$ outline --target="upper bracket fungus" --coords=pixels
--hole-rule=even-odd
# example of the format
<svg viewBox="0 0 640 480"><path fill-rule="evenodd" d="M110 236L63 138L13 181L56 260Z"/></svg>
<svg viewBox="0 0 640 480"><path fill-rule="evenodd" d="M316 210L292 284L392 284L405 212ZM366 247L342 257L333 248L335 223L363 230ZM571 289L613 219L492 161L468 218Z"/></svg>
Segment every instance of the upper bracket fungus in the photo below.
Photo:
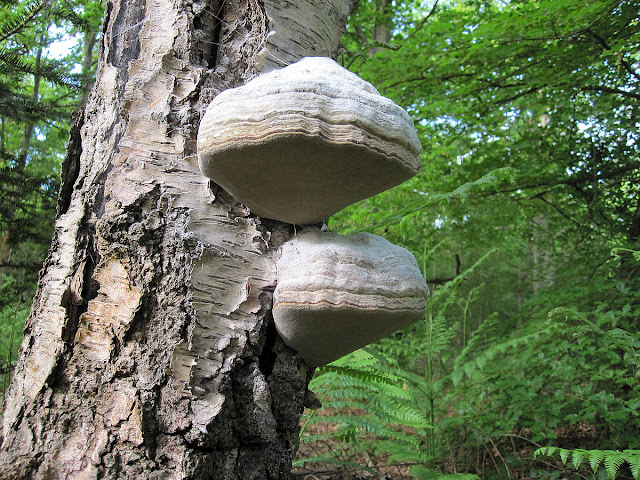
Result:
<svg viewBox="0 0 640 480"><path fill-rule="evenodd" d="M287 67L262 74L241 87L222 91L210 104L200 124L198 135L198 153L201 172L225 189L257 215L299 225L317 224L344 207L397 185L414 176L420 168L420 144L411 118L403 109L377 92L373 86L326 57L307 57Z"/></svg>
<svg viewBox="0 0 640 480"><path fill-rule="evenodd" d="M290 347L298 351L309 366L321 366L422 319L425 313L425 305L428 289L414 257L409 251L375 235L364 233L345 236L312 228L303 232L282 246L277 263L277 286L274 293L273 315L278 333Z"/></svg>

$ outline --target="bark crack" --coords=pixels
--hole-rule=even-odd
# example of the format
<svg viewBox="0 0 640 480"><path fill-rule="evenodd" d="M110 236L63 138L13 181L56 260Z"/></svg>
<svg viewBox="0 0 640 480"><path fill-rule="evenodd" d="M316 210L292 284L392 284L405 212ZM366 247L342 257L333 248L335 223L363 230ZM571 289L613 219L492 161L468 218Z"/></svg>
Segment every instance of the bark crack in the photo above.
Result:
<svg viewBox="0 0 640 480"><path fill-rule="evenodd" d="M80 158L82 151L81 129L84 123L84 109L74 112L70 128L69 139L66 150L64 159L61 166L61 182L57 206L57 215L59 216L67 212L71 202L73 187L80 170Z"/></svg>

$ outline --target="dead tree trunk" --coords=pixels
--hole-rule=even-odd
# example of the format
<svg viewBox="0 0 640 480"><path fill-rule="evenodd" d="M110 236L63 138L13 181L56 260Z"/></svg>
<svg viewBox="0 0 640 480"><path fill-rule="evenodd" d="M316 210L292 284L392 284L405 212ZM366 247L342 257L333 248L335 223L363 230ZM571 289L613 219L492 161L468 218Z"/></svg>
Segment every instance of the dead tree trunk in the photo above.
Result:
<svg viewBox="0 0 640 480"><path fill-rule="evenodd" d="M84 113L73 126L65 164L56 232L27 324L19 363L5 401L0 454L0 477L15 479L91 479L95 478L158 479L287 479L309 373L297 354L282 343L274 329L270 309L275 277L271 253L293 233L290 225L260 219L199 174L196 156L196 132L203 110L219 91L245 83L262 68L277 67L309 55L332 55L351 6L349 0L300 1L285 7L277 0L133 1L109 0L103 32L98 78Z"/></svg>

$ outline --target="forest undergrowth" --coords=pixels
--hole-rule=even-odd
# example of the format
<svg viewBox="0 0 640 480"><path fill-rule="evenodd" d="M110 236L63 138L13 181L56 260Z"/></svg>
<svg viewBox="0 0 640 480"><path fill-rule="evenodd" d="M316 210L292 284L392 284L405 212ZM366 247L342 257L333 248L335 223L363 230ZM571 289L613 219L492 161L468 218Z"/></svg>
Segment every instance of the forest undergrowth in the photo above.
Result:
<svg viewBox="0 0 640 480"><path fill-rule="evenodd" d="M640 3L636 0L538 0L534 1L462 0L361 1L349 21L337 59L411 114L423 147L421 173L403 185L349 207L328 220L329 229L345 234L368 230L412 251L432 292L423 321L318 370L310 386L324 407L304 413L294 475L301 480L349 479L640 479L640 134ZM10 380L40 269L52 237L60 173L72 112L82 107L92 80L103 5L99 2L49 0L30 3L0 2L0 389L3 393ZM66 55L50 59L53 43L76 39Z"/></svg>

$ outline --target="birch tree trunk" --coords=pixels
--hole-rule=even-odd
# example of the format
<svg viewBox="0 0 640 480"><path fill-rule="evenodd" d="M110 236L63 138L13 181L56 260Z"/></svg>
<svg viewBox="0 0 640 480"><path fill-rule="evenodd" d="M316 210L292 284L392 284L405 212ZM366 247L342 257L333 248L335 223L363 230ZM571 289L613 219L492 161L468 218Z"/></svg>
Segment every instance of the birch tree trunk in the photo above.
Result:
<svg viewBox="0 0 640 480"><path fill-rule="evenodd" d="M273 327L271 304L275 276L272 253L294 233L291 225L260 219L202 176L197 168L196 135L199 121L210 100L222 90L244 83L264 69L278 67L309 55L331 55L337 47L343 25L352 6L350 0L281 2L276 0L114 0L107 2L97 80L85 110L74 122L65 163L56 232L27 324L19 362L5 401L0 454L0 478L23 479L273 479L288 478L309 371L297 354L282 343Z"/></svg>

